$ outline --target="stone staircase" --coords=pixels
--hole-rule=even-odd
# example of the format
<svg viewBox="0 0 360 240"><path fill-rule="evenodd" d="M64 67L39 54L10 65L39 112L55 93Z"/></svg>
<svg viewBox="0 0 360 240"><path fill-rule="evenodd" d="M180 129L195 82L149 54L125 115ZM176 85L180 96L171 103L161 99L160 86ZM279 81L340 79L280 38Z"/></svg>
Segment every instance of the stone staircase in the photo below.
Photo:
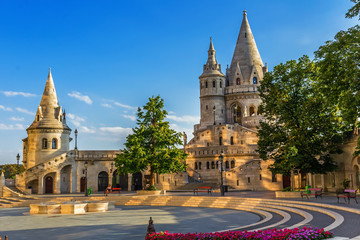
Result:
<svg viewBox="0 0 360 240"><path fill-rule="evenodd" d="M202 187L207 186L212 187L212 189L216 190L220 188L220 185L218 183L214 183L194 182L193 183L189 183L184 185L177 188L176 189L176 190L181 191L192 191L198 187Z"/></svg>

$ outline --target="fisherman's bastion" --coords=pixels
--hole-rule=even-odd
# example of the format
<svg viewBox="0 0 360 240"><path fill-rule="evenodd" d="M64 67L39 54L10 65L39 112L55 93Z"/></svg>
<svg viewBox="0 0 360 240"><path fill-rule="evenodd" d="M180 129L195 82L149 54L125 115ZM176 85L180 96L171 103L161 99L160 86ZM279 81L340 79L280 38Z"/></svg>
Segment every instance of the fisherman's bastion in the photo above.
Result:
<svg viewBox="0 0 360 240"><path fill-rule="evenodd" d="M204 183L216 185L220 184L219 160L220 154L224 159L224 185L231 189L251 190L255 191L268 190L279 190L290 185L290 178L285 176L272 174L267 168L272 162L261 160L257 152L257 127L263 118L258 111L261 100L257 89L268 69L267 65L263 63L248 21L245 10L231 63L223 73L220 65L216 60L214 44L211 39L206 63L199 78L201 120L194 127L193 137L188 141L184 136L184 149L188 154L187 161L187 171L175 174L168 174L157 176L155 181L157 188L165 190L176 189L185 186L189 183ZM24 192L35 194L68 193L74 193L85 192L85 184L95 192L102 191L110 184L126 191L138 190L143 188L147 182L149 177L146 172L124 175L118 175L113 160L117 154L122 154L117 150L112 151L106 150L102 151L82 150L77 148L77 137L68 126L66 122L66 113L59 104L56 93L54 81L50 70L46 83L44 91L33 122L27 129L27 137L23 139L23 164L26 171L16 177L16 187ZM321 187L326 190L333 191L341 186L345 178L350 179L350 187L355 188L359 187L359 170L360 160L352 156L356 143L357 133L354 133L354 140L343 146L344 152L336 157L339 168L337 172L324 175L303 175L294 172L294 187L300 188L308 184L314 187ZM75 141L75 149L70 149L70 141Z"/></svg>

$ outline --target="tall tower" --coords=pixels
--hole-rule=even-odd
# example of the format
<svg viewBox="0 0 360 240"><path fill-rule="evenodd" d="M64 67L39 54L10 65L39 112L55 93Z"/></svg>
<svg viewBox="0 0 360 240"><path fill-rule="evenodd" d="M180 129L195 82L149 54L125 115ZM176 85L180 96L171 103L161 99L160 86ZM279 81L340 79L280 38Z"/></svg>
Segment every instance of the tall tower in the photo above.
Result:
<svg viewBox="0 0 360 240"><path fill-rule="evenodd" d="M52 76L50 69L49 72L45 87L40 104L38 107L34 121L27 130L28 137L23 140L23 164L26 169L44 162L69 150L69 146L71 129L67 126L66 121L65 114L59 105Z"/></svg>
<svg viewBox="0 0 360 240"><path fill-rule="evenodd" d="M247 18L246 9L243 13L243 19L234 52L230 67L226 69L226 80L227 110L227 123L237 123L249 127L255 127L258 123L260 116L258 116L258 107L261 103L258 90L257 89L267 70L267 66L264 66L261 58Z"/></svg>
<svg viewBox="0 0 360 240"><path fill-rule="evenodd" d="M215 51L212 40L210 37L210 46L208 52L208 59L206 63L203 67L203 74L199 77L200 81L200 103L201 111L200 129L203 129L210 125L221 124L225 124L225 100L224 96L225 82L225 77L221 71L221 65L217 63L215 55Z"/></svg>

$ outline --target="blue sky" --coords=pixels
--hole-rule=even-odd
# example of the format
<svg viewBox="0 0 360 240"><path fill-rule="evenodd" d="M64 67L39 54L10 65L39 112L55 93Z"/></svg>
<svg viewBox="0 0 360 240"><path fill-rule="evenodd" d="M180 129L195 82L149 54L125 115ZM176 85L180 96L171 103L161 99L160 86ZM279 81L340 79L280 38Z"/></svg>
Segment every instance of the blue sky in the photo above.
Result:
<svg viewBox="0 0 360 240"><path fill-rule="evenodd" d="M15 156L18 152L22 155L22 139L26 137L26 129L32 122L44 88L49 66L51 68L60 104L67 112L67 120L70 127L79 129L79 140L78 144L80 149L120 149L127 135L135 125L134 119L137 106L143 106L149 96L160 94L165 100L166 109L169 113L169 121L174 129L187 132L190 139L193 127L199 120L199 91L198 78L206 61L209 37L213 37L218 62L222 64L222 70L230 63L241 22L243 9L247 10L250 24L263 61L268 63L270 69L279 63L298 58L304 54L310 55L327 40L331 40L338 31L346 29L358 23L357 19L345 19L344 14L353 4L347 0L307 0L299 1L279 0L275 1L261 0L241 0L215 1L211 0L157 1L20 1L0 0L0 164L16 162Z"/></svg>

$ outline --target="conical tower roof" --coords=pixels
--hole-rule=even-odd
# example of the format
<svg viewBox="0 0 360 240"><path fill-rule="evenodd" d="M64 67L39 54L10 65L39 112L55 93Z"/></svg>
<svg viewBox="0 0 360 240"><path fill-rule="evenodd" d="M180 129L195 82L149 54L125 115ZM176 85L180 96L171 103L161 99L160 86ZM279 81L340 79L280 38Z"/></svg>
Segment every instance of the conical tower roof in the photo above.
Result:
<svg viewBox="0 0 360 240"><path fill-rule="evenodd" d="M52 77L51 70L50 68L44 91L41 100L40 104L38 107L34 122L31 125L28 129L39 129L44 128L51 129L65 129L70 130L63 118L63 114L62 109L59 105L54 83Z"/></svg>
<svg viewBox="0 0 360 240"><path fill-rule="evenodd" d="M231 75L234 76L238 66L240 66L243 77L245 80L249 81L253 67L254 65L259 72L262 72L263 63L260 55L254 38L247 18L247 14L246 10L244 10L242 23L235 48L230 68Z"/></svg>
<svg viewBox="0 0 360 240"><path fill-rule="evenodd" d="M210 38L210 44L208 52L208 59L206 63L203 68L203 72L201 76L210 75L219 75L224 76L221 72L221 65L217 63L216 57L215 54L216 51L215 51L213 43L212 38Z"/></svg>

